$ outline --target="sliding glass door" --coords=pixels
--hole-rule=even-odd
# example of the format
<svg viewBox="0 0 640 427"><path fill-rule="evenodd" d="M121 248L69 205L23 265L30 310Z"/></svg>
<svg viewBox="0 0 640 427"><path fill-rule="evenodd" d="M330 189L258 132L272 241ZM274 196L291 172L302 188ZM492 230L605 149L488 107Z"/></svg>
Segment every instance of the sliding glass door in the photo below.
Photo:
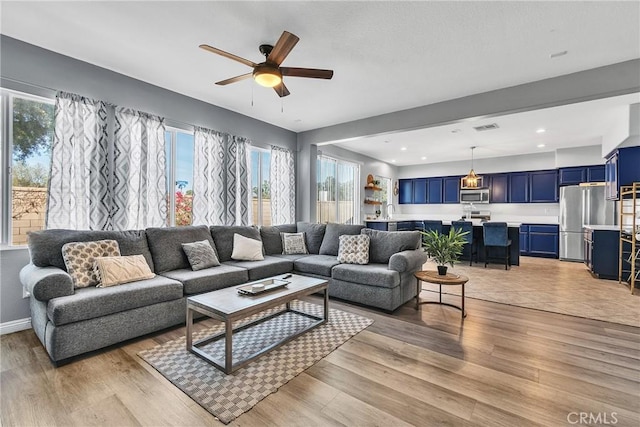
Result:
<svg viewBox="0 0 640 427"><path fill-rule="evenodd" d="M321 223L333 222L338 223L354 224L359 223L359 165L357 164L325 156L318 156L317 163L317 183L318 187L317 212L317 220Z"/></svg>

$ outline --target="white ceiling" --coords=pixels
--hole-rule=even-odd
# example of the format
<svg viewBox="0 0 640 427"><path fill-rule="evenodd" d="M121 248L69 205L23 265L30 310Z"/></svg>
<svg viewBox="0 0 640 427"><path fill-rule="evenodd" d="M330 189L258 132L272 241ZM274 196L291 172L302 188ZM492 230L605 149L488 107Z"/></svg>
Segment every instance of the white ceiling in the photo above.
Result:
<svg viewBox="0 0 640 427"><path fill-rule="evenodd" d="M297 132L433 103L620 62L640 57L640 2L397 2L263 2L149 2L17 2L1 1L1 33ZM289 66L333 69L335 73L332 81L294 78L285 79L292 94L281 101L274 92L248 80L224 87L216 86L213 82L251 71L248 67L197 48L203 42L256 62L262 60L257 45L275 42L284 29L298 35L301 40L282 65ZM429 140L409 134L396 137L410 144L436 140L450 131L446 128L429 130ZM508 153L517 137L504 131L503 143L490 145L495 155ZM539 124L506 117L501 128L523 131ZM429 144L419 154L446 158L448 151ZM573 141L589 141L594 133L571 128ZM366 145L348 148L381 158ZM548 146L568 140L558 133ZM568 54L551 60L550 55L565 50ZM460 144L471 145L471 134ZM408 164L401 157L397 156L398 164ZM529 112L531 120L540 118Z"/></svg>

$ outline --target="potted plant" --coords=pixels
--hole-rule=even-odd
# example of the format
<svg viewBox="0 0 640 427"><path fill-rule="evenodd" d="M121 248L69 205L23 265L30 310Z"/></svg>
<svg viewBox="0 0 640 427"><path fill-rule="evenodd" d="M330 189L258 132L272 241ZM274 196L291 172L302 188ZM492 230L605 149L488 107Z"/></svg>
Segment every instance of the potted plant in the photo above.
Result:
<svg viewBox="0 0 640 427"><path fill-rule="evenodd" d="M463 232L462 229L456 229L452 227L448 234L442 234L435 230L421 231L423 238L423 250L427 252L438 264L438 273L441 275L446 275L447 269L447 263L453 267L455 262L457 262L460 255L462 254L464 245L467 243L465 236L470 232Z"/></svg>

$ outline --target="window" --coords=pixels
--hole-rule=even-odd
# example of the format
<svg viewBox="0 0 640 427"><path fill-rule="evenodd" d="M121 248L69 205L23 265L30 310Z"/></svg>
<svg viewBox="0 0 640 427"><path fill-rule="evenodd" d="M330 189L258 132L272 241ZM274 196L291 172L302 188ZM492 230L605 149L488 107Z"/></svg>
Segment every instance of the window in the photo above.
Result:
<svg viewBox="0 0 640 427"><path fill-rule="evenodd" d="M318 156L317 163L317 181L318 189L317 212L317 220L321 223L333 222L351 224L359 223L359 165L325 156Z"/></svg>
<svg viewBox="0 0 640 427"><path fill-rule="evenodd" d="M375 175L375 180L378 180L380 183L379 187L383 190L380 191L380 200L382 203L382 208L385 209L389 203L391 203L389 195L392 194L391 179Z"/></svg>
<svg viewBox="0 0 640 427"><path fill-rule="evenodd" d="M0 92L0 119L2 126L2 197L3 201L2 224L2 244L26 245L28 232L43 229L45 225L45 220L50 163L54 126L54 100L6 90Z"/></svg>
<svg viewBox="0 0 640 427"><path fill-rule="evenodd" d="M252 198L252 224L266 226L271 225L270 175L270 157L271 155L269 151L257 148L250 148L250 167Z"/></svg>
<svg viewBox="0 0 640 427"><path fill-rule="evenodd" d="M168 220L168 225L182 226L192 224L193 176L194 170L193 166L194 156L194 135L183 130L171 128L167 128L165 133L166 153L166 174L167 178L168 208L169 215Z"/></svg>

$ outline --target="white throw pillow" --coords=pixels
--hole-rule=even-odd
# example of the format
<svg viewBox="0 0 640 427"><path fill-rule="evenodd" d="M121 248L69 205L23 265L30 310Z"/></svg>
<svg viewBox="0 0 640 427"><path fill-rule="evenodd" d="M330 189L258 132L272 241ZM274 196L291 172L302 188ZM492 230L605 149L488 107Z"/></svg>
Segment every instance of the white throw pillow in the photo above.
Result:
<svg viewBox="0 0 640 427"><path fill-rule="evenodd" d="M281 235L283 250L282 254L286 255L301 254L309 254L305 242L305 232L295 233L287 233L281 232L280 235Z"/></svg>
<svg viewBox="0 0 640 427"><path fill-rule="evenodd" d="M339 263L356 264L368 264L369 258L370 237L367 235L341 235L339 238L339 249L337 259Z"/></svg>
<svg viewBox="0 0 640 427"><path fill-rule="evenodd" d="M245 237L239 234L234 233L233 248L231 258L235 260L252 261L264 260L262 249L262 243L261 241Z"/></svg>

